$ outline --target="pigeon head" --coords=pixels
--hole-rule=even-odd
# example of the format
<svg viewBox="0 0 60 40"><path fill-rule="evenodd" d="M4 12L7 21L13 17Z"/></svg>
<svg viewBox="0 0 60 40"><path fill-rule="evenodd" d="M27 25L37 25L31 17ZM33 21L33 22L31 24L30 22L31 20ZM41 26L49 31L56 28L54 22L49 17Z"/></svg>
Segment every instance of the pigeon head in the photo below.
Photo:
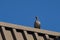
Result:
<svg viewBox="0 0 60 40"><path fill-rule="evenodd" d="M37 15L36 17L35 17L37 21L38 19Z"/></svg>

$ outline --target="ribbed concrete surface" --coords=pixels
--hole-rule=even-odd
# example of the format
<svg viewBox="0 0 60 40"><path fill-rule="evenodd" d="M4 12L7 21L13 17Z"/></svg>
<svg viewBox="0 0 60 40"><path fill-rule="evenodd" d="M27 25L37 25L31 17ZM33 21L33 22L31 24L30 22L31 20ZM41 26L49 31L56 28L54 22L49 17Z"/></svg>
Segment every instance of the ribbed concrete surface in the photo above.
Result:
<svg viewBox="0 0 60 40"><path fill-rule="evenodd" d="M10 23L0 22L0 40L60 40L60 33L51 31L39 29L33 28L28 27L19 25L11 24Z"/></svg>

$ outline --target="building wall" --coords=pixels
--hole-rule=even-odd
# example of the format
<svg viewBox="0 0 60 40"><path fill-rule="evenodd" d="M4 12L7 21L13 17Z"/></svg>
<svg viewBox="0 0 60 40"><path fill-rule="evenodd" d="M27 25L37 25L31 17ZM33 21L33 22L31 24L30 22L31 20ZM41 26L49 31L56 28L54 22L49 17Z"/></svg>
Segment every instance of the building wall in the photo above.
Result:
<svg viewBox="0 0 60 40"><path fill-rule="evenodd" d="M60 40L60 33L56 32L50 31L39 29L27 27L19 25L12 24L8 23L0 22L0 40Z"/></svg>

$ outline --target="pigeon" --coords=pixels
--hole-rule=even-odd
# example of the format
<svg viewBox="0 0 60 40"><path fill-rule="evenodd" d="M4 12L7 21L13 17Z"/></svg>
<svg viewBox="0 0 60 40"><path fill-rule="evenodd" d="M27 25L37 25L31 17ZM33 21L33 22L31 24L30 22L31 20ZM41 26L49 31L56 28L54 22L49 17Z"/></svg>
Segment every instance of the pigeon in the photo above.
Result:
<svg viewBox="0 0 60 40"><path fill-rule="evenodd" d="M37 16L35 17L36 19L34 23L34 28L36 28L40 29L41 23L40 25L40 21L39 21Z"/></svg>

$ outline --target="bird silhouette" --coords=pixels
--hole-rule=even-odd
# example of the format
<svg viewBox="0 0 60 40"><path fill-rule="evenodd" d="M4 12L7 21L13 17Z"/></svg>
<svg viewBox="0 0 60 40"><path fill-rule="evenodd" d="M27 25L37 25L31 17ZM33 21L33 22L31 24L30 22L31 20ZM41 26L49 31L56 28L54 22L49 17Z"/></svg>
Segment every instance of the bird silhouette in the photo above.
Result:
<svg viewBox="0 0 60 40"><path fill-rule="evenodd" d="M41 23L40 25L40 21L39 21L37 16L35 17L36 19L34 23L34 28L36 28L40 29Z"/></svg>

